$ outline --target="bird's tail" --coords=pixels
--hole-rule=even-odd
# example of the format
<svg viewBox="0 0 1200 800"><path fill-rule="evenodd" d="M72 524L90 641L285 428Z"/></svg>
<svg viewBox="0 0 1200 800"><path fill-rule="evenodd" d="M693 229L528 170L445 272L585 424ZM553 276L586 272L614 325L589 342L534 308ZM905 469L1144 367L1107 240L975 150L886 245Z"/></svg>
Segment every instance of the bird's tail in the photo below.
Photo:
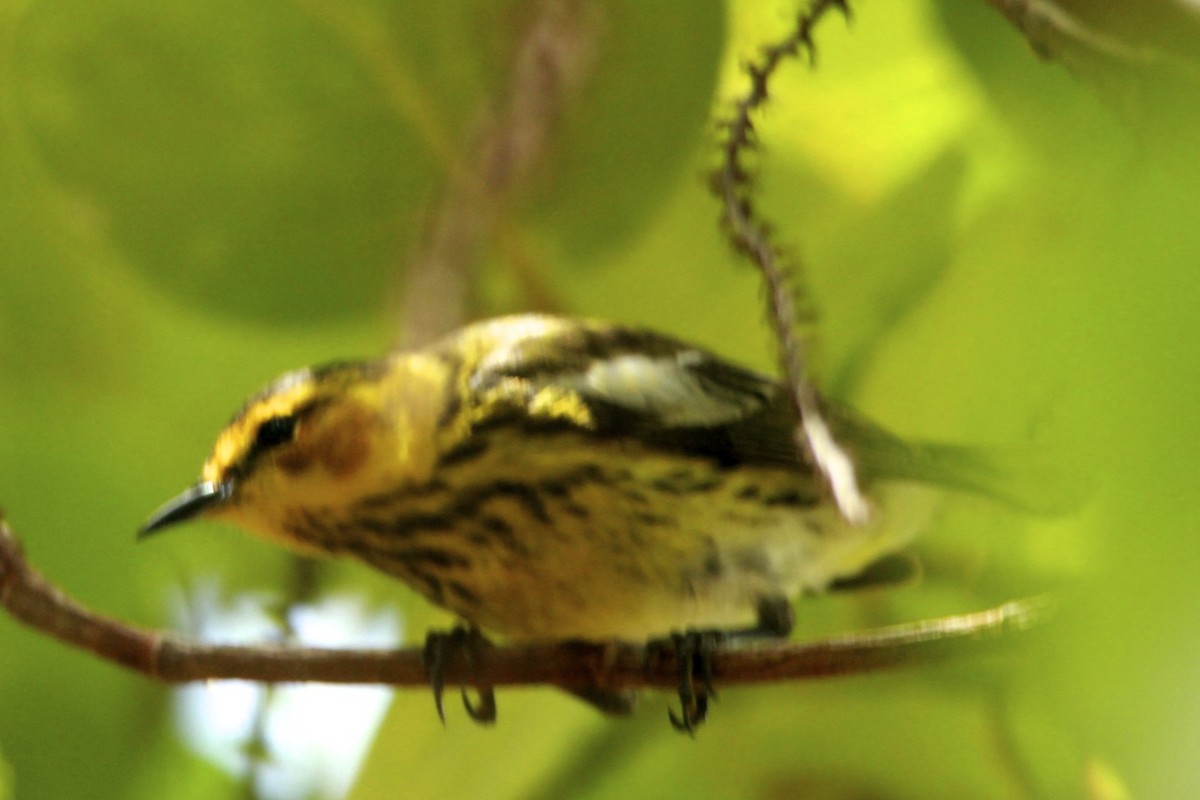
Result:
<svg viewBox="0 0 1200 800"><path fill-rule="evenodd" d="M987 448L935 443L909 443L852 412L838 412L836 424L847 446L852 446L861 477L866 482L877 480L910 480L928 483L984 496L1029 513L1044 515L1059 515L1075 510L1083 505L1090 493L1089 481L1077 471L1067 468L1067 458L1056 459L1056 452L1035 448Z"/></svg>

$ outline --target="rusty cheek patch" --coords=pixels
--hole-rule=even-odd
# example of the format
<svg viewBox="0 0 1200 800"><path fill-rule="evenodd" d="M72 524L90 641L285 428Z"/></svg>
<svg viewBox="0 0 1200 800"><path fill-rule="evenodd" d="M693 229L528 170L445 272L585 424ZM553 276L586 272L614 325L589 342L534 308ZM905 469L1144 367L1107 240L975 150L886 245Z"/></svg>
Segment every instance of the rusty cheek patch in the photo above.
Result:
<svg viewBox="0 0 1200 800"><path fill-rule="evenodd" d="M305 471L310 467L312 460L312 449L298 443L292 447L274 456L275 465L286 474L294 476Z"/></svg>
<svg viewBox="0 0 1200 800"><path fill-rule="evenodd" d="M321 463L333 477L344 478L357 470L366 460L369 455L371 446L366 431L370 430L375 423L368 411L357 410L347 413L326 431L316 443L314 448L320 455Z"/></svg>

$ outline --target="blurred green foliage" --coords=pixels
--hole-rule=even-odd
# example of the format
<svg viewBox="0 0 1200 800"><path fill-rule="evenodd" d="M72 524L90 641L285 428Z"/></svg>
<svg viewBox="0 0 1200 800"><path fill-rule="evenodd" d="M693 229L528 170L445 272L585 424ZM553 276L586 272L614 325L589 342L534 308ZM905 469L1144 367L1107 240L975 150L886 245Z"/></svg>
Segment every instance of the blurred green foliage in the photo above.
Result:
<svg viewBox="0 0 1200 800"><path fill-rule="evenodd" d="M499 728L479 731L453 709L443 730L425 692L399 692L352 794L356 800L405 796L980 798L1069 797L1195 797L1200 648L1189 628L1200 609L1196 586L1198 317L1200 298L1196 109L1153 81L1138 99L1039 59L985 3L861 3L850 27L835 19L820 26L817 70L788 66L760 128L761 208L801 253L820 314L818 362L825 384L904 435L1019 448L1093 488L1088 505L1063 518L1029 519L975 500L952 498L922 546L927 580L889 594L801 601L802 637L984 607L1024 593L1062 586L1066 605L1057 623L1021 652L881 676L725 692L695 743L669 731L662 696L647 696L635 720L609 721L550 690L501 692ZM396 329L385 308L451 158L470 141L482 102L499 89L527 7L523 2L177 3L8 0L0 9L0 498L36 566L91 607L153 626L174 624L167 601L178 584L217 574L228 592L282 586L289 562L273 549L211 525L135 548L132 532L148 511L192 479L214 432L257 384L294 365L381 351ZM713 116L726 112L746 53L785 30L792 4L621 2L598 14L596 71L507 222L566 311L652 324L768 370L773 362L754 274L729 253L701 175L713 162ZM238 782L184 749L174 730L170 691L0 619L0 798L235 797ZM415 636L432 616L408 592L353 565L334 566L322 580L404 608Z"/></svg>

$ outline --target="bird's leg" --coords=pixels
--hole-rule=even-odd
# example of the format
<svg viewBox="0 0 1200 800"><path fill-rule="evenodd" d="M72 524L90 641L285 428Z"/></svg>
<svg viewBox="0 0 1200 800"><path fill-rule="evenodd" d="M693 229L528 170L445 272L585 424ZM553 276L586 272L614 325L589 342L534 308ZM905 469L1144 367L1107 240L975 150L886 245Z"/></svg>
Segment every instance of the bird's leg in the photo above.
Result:
<svg viewBox="0 0 1200 800"><path fill-rule="evenodd" d="M787 638L791 633L795 624L795 616L793 607L787 597L761 597L756 608L757 619L756 625L750 629L739 633L738 635L749 636L760 638Z"/></svg>
<svg viewBox="0 0 1200 800"><path fill-rule="evenodd" d="M694 629L672 634L669 645L674 651L678 669L678 694L681 705L681 714L676 714L674 710L668 709L669 719L675 730L693 735L697 726L706 719L709 699L717 699L713 682L712 657L719 644L724 641L727 634L723 631ZM698 674L700 687L695 686Z"/></svg>
<svg viewBox="0 0 1200 800"><path fill-rule="evenodd" d="M459 625L448 632L431 631L427 636L423 656L424 665L428 676L439 718L445 723L443 701L445 663L453 656L460 653L472 670L476 667L480 653L492 645L476 627ZM495 722L497 712L494 689L489 686L479 688L479 702L472 702L465 687L461 690L463 702L469 716L478 723L487 725Z"/></svg>
<svg viewBox="0 0 1200 800"><path fill-rule="evenodd" d="M706 719L709 700L717 697L714 683L713 656L721 644L733 639L752 637L782 638L789 635L794 624L794 611L786 597L765 597L760 600L757 609L757 622L752 628L732 631L694 629L675 633L668 639L649 642L647 654L670 650L674 654L678 668L679 682L678 694L681 702L681 712L677 715L673 709L668 712L672 726L678 731L694 735L695 729Z"/></svg>

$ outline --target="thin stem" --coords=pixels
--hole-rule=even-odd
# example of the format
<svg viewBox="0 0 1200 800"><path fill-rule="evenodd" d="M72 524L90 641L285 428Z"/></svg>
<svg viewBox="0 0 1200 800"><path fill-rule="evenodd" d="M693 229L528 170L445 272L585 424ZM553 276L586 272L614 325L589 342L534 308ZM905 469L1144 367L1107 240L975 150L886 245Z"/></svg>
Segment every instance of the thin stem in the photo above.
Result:
<svg viewBox="0 0 1200 800"><path fill-rule="evenodd" d="M714 176L714 189L722 204L722 224L734 248L755 263L765 283L769 319L779 346L782 373L788 387L797 424L794 435L798 447L808 454L813 464L825 479L843 516L854 525L867 522L870 508L859 487L852 460L838 444L821 414L817 392L808 378L804 342L796 329L797 315L790 280L798 280L802 272L800 262L771 239L771 227L756 214L751 191L751 176L742 156L756 145L752 117L769 99L769 82L783 61L804 51L815 57L812 29L828 11L837 10L849 16L847 0L814 0L807 12L800 14L794 27L782 40L762 48L758 58L744 67L750 80L749 90L735 101L733 115L723 123L726 135L722 148L722 162Z"/></svg>

